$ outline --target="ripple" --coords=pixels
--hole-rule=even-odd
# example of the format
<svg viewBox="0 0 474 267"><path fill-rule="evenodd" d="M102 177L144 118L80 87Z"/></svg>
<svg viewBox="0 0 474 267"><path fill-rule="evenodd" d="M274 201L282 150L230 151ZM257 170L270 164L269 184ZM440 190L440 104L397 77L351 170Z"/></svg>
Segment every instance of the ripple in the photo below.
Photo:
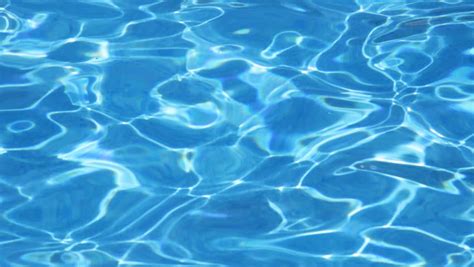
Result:
<svg viewBox="0 0 474 267"><path fill-rule="evenodd" d="M32 129L35 125L33 122L26 120L19 120L21 121L16 121L9 124L7 127L8 130L13 133L18 133L27 131Z"/></svg>
<svg viewBox="0 0 474 267"><path fill-rule="evenodd" d="M473 259L474 118L473 59L473 5L468 1L381 1L365 0L321 1L123 0L58 1L0 0L0 182L0 266L199 266L471 266Z"/></svg>

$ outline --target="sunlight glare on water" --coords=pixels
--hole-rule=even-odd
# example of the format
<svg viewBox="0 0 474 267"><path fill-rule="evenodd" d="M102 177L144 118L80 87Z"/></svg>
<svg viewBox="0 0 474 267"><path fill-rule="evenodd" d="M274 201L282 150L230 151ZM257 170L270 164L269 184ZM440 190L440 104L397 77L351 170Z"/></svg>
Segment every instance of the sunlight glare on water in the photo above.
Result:
<svg viewBox="0 0 474 267"><path fill-rule="evenodd" d="M363 266L390 267L467 267L474 266L474 67L474 2L470 0L419 1L415 0L0 0L0 267L39 266L156 266L315 267Z"/></svg>

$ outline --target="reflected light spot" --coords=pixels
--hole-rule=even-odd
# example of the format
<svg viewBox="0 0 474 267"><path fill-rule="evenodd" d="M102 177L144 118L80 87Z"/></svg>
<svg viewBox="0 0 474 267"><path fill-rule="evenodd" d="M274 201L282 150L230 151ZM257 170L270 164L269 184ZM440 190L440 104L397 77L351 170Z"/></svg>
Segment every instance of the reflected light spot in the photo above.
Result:
<svg viewBox="0 0 474 267"><path fill-rule="evenodd" d="M240 35L244 35L250 33L250 29L246 28L242 29L232 32L234 33L232 34Z"/></svg>
<svg viewBox="0 0 474 267"><path fill-rule="evenodd" d="M474 47L472 48L471 48L465 51L466 56L467 55L472 55L470 56L474 55Z"/></svg>
<svg viewBox="0 0 474 267"><path fill-rule="evenodd" d="M330 260L332 258L332 254L327 254L329 255L324 255L321 257L327 260Z"/></svg>
<svg viewBox="0 0 474 267"><path fill-rule="evenodd" d="M162 110L163 113L167 115L175 115L179 112L178 111L176 108L172 107L164 107Z"/></svg>

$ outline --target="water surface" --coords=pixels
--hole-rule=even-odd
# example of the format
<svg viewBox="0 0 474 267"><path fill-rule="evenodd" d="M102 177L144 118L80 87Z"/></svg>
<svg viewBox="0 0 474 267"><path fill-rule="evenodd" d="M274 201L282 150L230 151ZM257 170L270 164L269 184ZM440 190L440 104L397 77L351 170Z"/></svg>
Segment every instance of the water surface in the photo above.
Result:
<svg viewBox="0 0 474 267"><path fill-rule="evenodd" d="M0 0L0 267L31 266L278 266L339 267L473 266L474 228L473 190L474 186L474 1L293 0Z"/></svg>

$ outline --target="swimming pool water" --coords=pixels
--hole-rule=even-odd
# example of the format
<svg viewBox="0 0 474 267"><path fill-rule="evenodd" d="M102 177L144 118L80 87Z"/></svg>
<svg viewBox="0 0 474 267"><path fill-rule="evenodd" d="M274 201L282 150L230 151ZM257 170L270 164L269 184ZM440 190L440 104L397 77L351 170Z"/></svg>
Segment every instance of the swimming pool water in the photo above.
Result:
<svg viewBox="0 0 474 267"><path fill-rule="evenodd" d="M234 266L239 267L438 266L474 266L474 0L436 0L235 0L0 0L0 266Z"/></svg>

